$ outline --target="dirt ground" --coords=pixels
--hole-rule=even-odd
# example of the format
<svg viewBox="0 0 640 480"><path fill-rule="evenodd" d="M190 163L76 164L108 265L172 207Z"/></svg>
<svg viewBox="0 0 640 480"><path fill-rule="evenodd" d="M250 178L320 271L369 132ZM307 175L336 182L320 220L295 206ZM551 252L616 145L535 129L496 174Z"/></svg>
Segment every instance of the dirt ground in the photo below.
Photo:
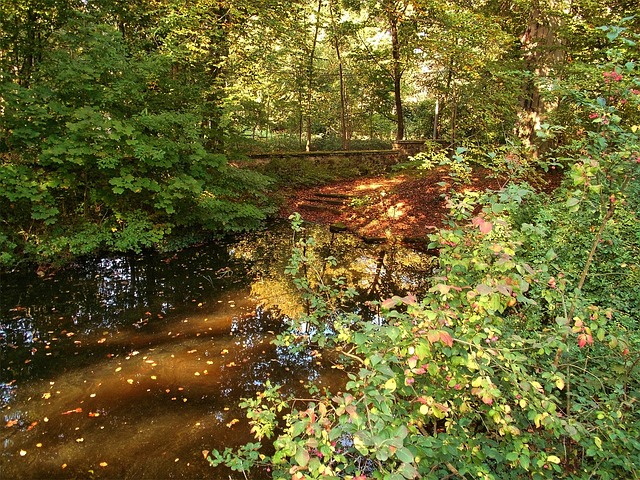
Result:
<svg viewBox="0 0 640 480"><path fill-rule="evenodd" d="M495 178L489 169L477 169L473 172L471 185L457 186L445 168L419 173L408 173L346 180L326 185L288 192L284 192L287 199L280 212L281 217L286 218L294 212L299 212L305 220L316 223L331 225L341 224L349 230L367 239L400 238L407 240L420 239L440 228L447 211L446 196L455 190L473 190L500 189L505 181ZM553 171L540 177L537 187L542 190L551 191L559 185L562 177L561 172Z"/></svg>

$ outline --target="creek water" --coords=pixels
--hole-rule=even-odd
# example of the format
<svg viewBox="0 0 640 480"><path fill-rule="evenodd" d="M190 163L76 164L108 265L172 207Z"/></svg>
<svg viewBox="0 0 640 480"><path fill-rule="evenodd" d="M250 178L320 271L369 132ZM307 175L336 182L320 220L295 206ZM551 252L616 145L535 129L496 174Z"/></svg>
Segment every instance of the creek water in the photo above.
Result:
<svg viewBox="0 0 640 480"><path fill-rule="evenodd" d="M302 382L337 389L344 384L344 372L332 367L329 354L323 362L307 353L295 354L270 342L304 307L284 270L292 248L292 233L287 225L275 225L268 230L175 253L86 259L51 275L38 276L35 271L6 273L0 277L0 478L7 479L103 478L108 479L245 478L240 474L209 466L202 452L236 446L251 440L247 419L237 403L261 390L267 380L282 385L285 392L302 392ZM322 227L309 227L321 256L333 255L340 261L331 274L345 276L348 284L375 297L421 291L431 258L411 250L367 245L347 234L332 234ZM250 478L268 478L268 472L256 471ZM362 312L363 298L350 306Z"/></svg>

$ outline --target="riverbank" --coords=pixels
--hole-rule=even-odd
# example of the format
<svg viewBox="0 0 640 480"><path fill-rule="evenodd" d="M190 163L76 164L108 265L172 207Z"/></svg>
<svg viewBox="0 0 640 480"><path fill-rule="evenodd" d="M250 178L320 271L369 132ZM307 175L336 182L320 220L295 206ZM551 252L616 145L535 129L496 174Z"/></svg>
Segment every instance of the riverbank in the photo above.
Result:
<svg viewBox="0 0 640 480"><path fill-rule="evenodd" d="M441 227L448 212L447 199L452 193L467 190L477 191L498 190L505 184L505 179L497 178L490 170L478 167L474 169L469 184L460 184L445 166L427 171L416 171L344 180L322 186L299 189L285 192L286 201L278 213L281 218L288 218L293 212L299 212L305 220L326 225L337 225L366 239L398 238L410 241L424 239ZM562 171L553 170L536 178L536 185L540 190L551 191L559 186L562 179Z"/></svg>

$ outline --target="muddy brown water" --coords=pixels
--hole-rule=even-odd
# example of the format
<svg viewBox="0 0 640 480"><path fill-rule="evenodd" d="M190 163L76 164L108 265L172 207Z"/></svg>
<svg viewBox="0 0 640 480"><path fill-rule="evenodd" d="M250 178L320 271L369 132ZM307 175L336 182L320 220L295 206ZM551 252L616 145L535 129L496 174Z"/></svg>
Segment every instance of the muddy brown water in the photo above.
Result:
<svg viewBox="0 0 640 480"><path fill-rule="evenodd" d="M156 479L245 478L240 474L210 467L201 452L237 446L251 440L247 419L237 403L263 389L266 381L283 385L284 392L300 392L302 382L337 389L344 383L344 373L304 352L295 354L270 342L303 307L284 269L291 251L292 235L287 225L275 225L270 230L167 255L153 254L85 260L50 276L40 277L34 271L12 272L0 276L0 477L4 479L60 479L91 478L118 479ZM310 227L310 232L318 241L318 253L339 258L333 273L345 276L349 284L376 297L421 290L431 259L410 250L365 245L348 234L332 234L322 227ZM267 478L267 472L254 471L250 478ZM360 300L349 307L363 314Z"/></svg>

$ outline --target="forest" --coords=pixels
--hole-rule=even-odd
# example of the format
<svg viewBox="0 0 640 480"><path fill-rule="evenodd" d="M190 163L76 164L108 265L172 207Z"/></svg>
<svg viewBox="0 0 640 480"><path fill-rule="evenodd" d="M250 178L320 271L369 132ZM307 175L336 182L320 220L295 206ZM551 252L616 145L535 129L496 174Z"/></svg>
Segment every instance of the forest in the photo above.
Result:
<svg viewBox="0 0 640 480"><path fill-rule="evenodd" d="M295 215L292 220L296 238L287 272L311 309L277 340L288 347L338 352L346 383L339 393L310 387L305 399L289 398L268 381L262 393L243 402L255 441L238 448L204 453L211 465L225 464L246 476L257 468L277 478L411 479L640 478L640 219L640 11L633 0L253 0L141 0L0 0L0 270L35 264L61 266L81 256L149 250L170 251L220 236L258 229L277 214L280 190L308 168L301 161L276 169L252 167L252 155L278 152L384 150L400 139L424 140L432 147L403 166L412 176L433 168L446 168L464 184L466 172L480 165L504 179L503 189L484 192L459 190L448 195L448 225L429 236L429 248L437 252L437 266L425 295L374 299L380 322L341 308L355 294L331 273L332 258L324 258ZM563 184L551 193L531 187L550 168L563 171Z"/></svg>

